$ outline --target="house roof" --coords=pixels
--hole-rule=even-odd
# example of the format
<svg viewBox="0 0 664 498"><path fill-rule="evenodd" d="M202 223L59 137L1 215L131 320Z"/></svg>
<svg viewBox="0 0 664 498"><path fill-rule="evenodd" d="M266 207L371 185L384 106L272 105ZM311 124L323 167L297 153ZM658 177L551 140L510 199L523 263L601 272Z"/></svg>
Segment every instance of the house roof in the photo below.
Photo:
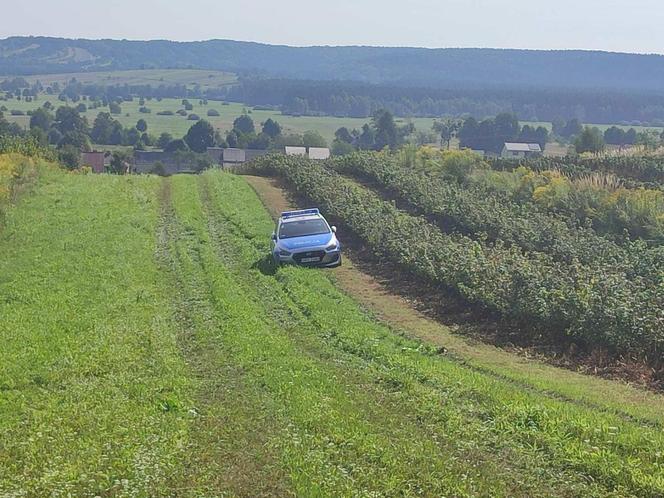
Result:
<svg viewBox="0 0 664 498"><path fill-rule="evenodd" d="M530 143L517 143L507 142L504 144L506 151L523 152L541 152L541 148L539 144L535 143L536 144Z"/></svg>
<svg viewBox="0 0 664 498"><path fill-rule="evenodd" d="M309 147L308 151L308 155L310 159L326 159L330 157L330 152L329 148L313 147Z"/></svg>
<svg viewBox="0 0 664 498"><path fill-rule="evenodd" d="M293 146L286 146L285 149L285 154L288 155L300 155L304 156L308 153L307 152L305 147Z"/></svg>

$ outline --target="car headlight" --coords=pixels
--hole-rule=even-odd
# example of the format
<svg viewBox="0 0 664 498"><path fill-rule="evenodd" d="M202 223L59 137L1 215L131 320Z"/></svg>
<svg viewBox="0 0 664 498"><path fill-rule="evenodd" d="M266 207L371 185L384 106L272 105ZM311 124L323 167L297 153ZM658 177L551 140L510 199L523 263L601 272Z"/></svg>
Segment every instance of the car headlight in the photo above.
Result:
<svg viewBox="0 0 664 498"><path fill-rule="evenodd" d="M291 253L288 251L281 249L279 251L279 255L282 256L290 256Z"/></svg>
<svg viewBox="0 0 664 498"><path fill-rule="evenodd" d="M338 248L338 244L339 243L335 242L326 247L326 250L329 251L334 250Z"/></svg>

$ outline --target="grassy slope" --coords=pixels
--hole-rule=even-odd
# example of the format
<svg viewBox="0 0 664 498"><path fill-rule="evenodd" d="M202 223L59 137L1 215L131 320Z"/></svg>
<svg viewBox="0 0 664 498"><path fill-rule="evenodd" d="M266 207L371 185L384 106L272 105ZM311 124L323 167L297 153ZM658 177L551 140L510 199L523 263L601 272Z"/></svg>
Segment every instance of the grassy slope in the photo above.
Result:
<svg viewBox="0 0 664 498"><path fill-rule="evenodd" d="M309 496L482 495L505 496L657 496L664 492L661 421L655 417L638 422L607 407L568 402L535 386L531 390L399 335L374 319L333 285L325 272L298 268L273 269L265 257L272 220L243 178L209 172L201 177L181 176L170 179L57 176L10 214L7 230L0 237L0 333L5 347L0 350L0 495L24 489L29 495L90 494L207 496L223 494L251 496L296 494Z"/></svg>
<svg viewBox="0 0 664 498"><path fill-rule="evenodd" d="M0 333L3 345L0 352L0 494L24 489L30 496L44 496L53 491L77 496L122 488L129 492L159 488L159 483L178 462L180 445L186 437L187 415L191 385L178 349L164 283L153 260L155 223L157 219L155 196L156 179L143 178L84 177L59 174L11 213L6 230L0 236Z"/></svg>

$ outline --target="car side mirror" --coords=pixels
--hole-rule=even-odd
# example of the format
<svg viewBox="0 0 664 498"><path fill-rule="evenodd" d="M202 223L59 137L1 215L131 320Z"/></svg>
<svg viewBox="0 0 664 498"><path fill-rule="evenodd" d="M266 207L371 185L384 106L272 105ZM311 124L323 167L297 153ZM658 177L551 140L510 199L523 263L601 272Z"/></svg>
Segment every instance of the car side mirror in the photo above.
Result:
<svg viewBox="0 0 664 498"><path fill-rule="evenodd" d="M331 229L333 233L336 233L337 231L337 227L335 226L331 226Z"/></svg>
<svg viewBox="0 0 664 498"><path fill-rule="evenodd" d="M277 239L277 237L276 233L272 233L271 238L274 241L278 240Z"/></svg>

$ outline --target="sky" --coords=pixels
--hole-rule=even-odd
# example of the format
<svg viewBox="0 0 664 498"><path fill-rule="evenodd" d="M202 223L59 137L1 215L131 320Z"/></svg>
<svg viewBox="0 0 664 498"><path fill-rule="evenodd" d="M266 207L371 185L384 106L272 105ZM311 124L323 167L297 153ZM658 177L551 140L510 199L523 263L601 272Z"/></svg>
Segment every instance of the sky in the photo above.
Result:
<svg viewBox="0 0 664 498"><path fill-rule="evenodd" d="M38 35L74 38L157 39L184 41L214 39L229 39L298 46L317 45L353 45L439 47L482 47L548 49L587 49L643 53L664 53L664 0L406 0L398 2L391 0L207 0L111 0L107 2L96 0L33 0L29 2L13 0L1 10L0 38L17 35Z"/></svg>

